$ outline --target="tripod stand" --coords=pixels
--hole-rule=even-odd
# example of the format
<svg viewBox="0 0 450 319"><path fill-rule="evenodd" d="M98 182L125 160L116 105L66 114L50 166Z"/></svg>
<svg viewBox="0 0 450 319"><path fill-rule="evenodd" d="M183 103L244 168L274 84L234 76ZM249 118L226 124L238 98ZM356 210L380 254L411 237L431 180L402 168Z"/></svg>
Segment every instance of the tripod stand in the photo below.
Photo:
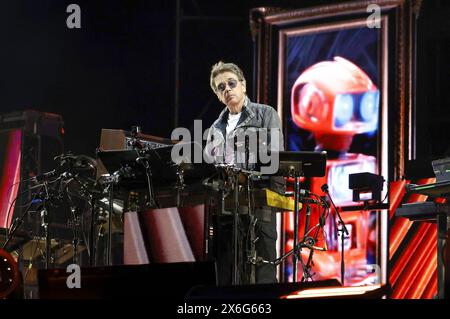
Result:
<svg viewBox="0 0 450 319"><path fill-rule="evenodd" d="M253 188L252 181L252 176L260 175L260 173L239 168L232 165L218 165L217 167L223 171L226 181L222 190L220 198L221 202L220 207L223 212L225 209L225 194L230 194L230 202L227 203L232 206L231 248L231 284L236 285L244 283L256 283L256 266L257 262L256 249L255 245L257 241L255 230L257 220L254 211L254 206L252 198L252 192ZM246 255L243 259L243 251L240 244L244 241L249 243L250 248L245 250ZM249 220L248 229L246 223L242 220L243 216L241 210L244 207ZM244 258L246 264L250 265L250 271L244 273L245 268L243 262ZM241 234L244 223L247 235L245 237ZM245 204L241 203L243 197L247 199ZM241 177L245 177L245 183ZM243 188L241 184L245 185L245 189ZM239 194L245 192L244 196Z"/></svg>
<svg viewBox="0 0 450 319"><path fill-rule="evenodd" d="M6 249L7 245L11 241L15 234L18 229L23 222L25 217L29 213L31 208L34 204L39 203L36 211L39 211L39 215L41 219L41 225L44 229L45 243L45 269L49 269L51 261L51 245L50 226L51 222L50 217L49 208L47 203L51 203L52 200L58 196L53 194L49 186L50 183L53 183L61 179L59 176L57 179L51 182L45 179L41 184L30 188L30 190L38 187L38 191L34 194L32 199L29 203L25 209L23 213L19 218L15 220L8 235L7 239L3 245L3 249ZM43 194L40 193L44 190Z"/></svg>
<svg viewBox="0 0 450 319"><path fill-rule="evenodd" d="M301 168L297 169L292 169L291 175L295 176L294 177L294 225L293 248L297 247L298 239L299 212L299 191L300 189L299 180L301 173ZM296 282L298 281L297 275L298 269L297 265L299 257L296 252L293 256L293 281ZM299 163L299 167L301 167L301 163Z"/></svg>
<svg viewBox="0 0 450 319"><path fill-rule="evenodd" d="M274 261L268 262L275 265L279 264L292 254L293 256L293 281L298 282L298 264L299 260L298 251L303 247L307 247L311 249L314 249L325 250L314 246L314 240L306 236L309 228L309 219L310 209L305 210L307 213L305 226L305 235L302 241L299 242L298 230L299 222L299 211L301 208L299 204L301 196L300 181L300 177L320 177L325 175L326 159L326 152L298 152L284 151L278 153L279 163L278 171L275 175L294 178L294 214L293 249L283 256ZM311 200L315 203L319 203L319 202ZM309 259L308 264L311 262Z"/></svg>

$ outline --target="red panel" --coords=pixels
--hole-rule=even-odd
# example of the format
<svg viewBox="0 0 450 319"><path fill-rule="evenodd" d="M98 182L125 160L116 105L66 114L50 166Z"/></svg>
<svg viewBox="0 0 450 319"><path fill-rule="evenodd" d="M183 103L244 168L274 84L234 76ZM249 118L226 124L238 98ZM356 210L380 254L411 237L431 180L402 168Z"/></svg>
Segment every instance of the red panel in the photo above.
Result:
<svg viewBox="0 0 450 319"><path fill-rule="evenodd" d="M429 231L421 242L417 244L410 240L409 244L417 247L410 261L404 269L407 270L402 272L395 286L393 286L394 290L392 296L392 298L396 299L401 298L405 298L408 291L411 287L413 281L421 267L425 263L429 262L430 250L433 245L432 239L433 234ZM421 227L426 227L424 223Z"/></svg>
<svg viewBox="0 0 450 319"><path fill-rule="evenodd" d="M435 297L437 293L437 284L438 286L437 277L437 269L435 269L422 296L422 299L431 299ZM437 261L437 256L436 258L436 263Z"/></svg>
<svg viewBox="0 0 450 319"><path fill-rule="evenodd" d="M389 237L390 246L389 249L389 259L391 259L397 250L400 244L407 233L412 224L408 219L404 218L394 218L393 226L391 226ZM415 194L411 194L406 202L408 203L419 202L423 202L427 200L427 196L423 195ZM430 178L426 179L422 179L417 182L417 184L424 184L433 183L435 180L435 178ZM395 210L390 212L390 215L396 212Z"/></svg>
<svg viewBox="0 0 450 319"><path fill-rule="evenodd" d="M140 213L141 221L141 225L145 234L144 239L150 246L151 262L169 263L170 262L193 262L195 259L190 246L183 226L177 208L164 208L162 209L154 209L143 212Z"/></svg>
<svg viewBox="0 0 450 319"><path fill-rule="evenodd" d="M392 259L393 256L396 252L401 243L406 235L412 224L413 223L406 218L396 218L394 222L394 224L391 228L390 233L390 235L389 259Z"/></svg>
<svg viewBox="0 0 450 319"><path fill-rule="evenodd" d="M22 132L19 128L15 130L7 131L2 133L5 143L0 151L1 151L0 168L0 227L5 228L9 228L13 217L14 205L10 207L17 195L20 178L21 154L21 146Z"/></svg>
<svg viewBox="0 0 450 319"><path fill-rule="evenodd" d="M392 182L390 188L390 210L389 214L390 218L390 249L389 254L391 260L394 255L399 254L394 263L390 262L390 272L389 281L392 287L392 298L407 298L411 299L422 298L428 299L434 297L437 293L437 234L436 225L431 223L421 222L418 227L416 233L410 236L412 222L405 218L395 217L395 210L402 201L409 203L427 201L427 196L416 194L410 194L406 201L402 198L405 194L405 185L408 181ZM416 184L427 184L435 182L435 178L430 178L412 182ZM443 202L442 198L435 201L438 202ZM399 247L403 247L403 251L398 251Z"/></svg>
<svg viewBox="0 0 450 319"><path fill-rule="evenodd" d="M410 243L401 253L396 264L394 264L391 270L390 275L390 281L391 285L395 285L399 276L402 273L409 262L416 249L417 245L422 241L430 227L430 224L422 224L418 229Z"/></svg>
<svg viewBox="0 0 450 319"><path fill-rule="evenodd" d="M421 298L429 283L432 278L433 273L437 270L437 253L436 255L437 248L437 232L436 225L432 225L430 231L431 235L431 244L429 252L428 250L429 258L425 258L422 262L423 267L417 274L415 279L411 285L411 288L405 298L412 299L417 299Z"/></svg>
<svg viewBox="0 0 450 319"><path fill-rule="evenodd" d="M150 262L149 259L145 244L145 242L140 224L138 212L125 212L124 215L124 245L123 243L124 261L123 259L124 264L129 265L147 264Z"/></svg>
<svg viewBox="0 0 450 319"><path fill-rule="evenodd" d="M404 180L400 181L397 181L390 183L389 200L390 204L389 213L389 219L391 219L394 215L395 211L400 204L405 194L405 185L406 185L408 181Z"/></svg>
<svg viewBox="0 0 450 319"><path fill-rule="evenodd" d="M205 229L204 220L205 205L195 205L197 206L186 207L182 207L178 208L181 219L188 239L194 255L196 260L203 260L205 256L204 255L205 248L204 243L204 233Z"/></svg>

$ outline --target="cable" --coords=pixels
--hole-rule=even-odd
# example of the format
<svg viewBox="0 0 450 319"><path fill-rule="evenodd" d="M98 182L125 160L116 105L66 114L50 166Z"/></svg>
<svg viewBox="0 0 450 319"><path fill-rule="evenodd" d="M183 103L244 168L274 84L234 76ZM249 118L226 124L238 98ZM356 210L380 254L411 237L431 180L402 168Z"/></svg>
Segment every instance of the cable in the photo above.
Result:
<svg viewBox="0 0 450 319"><path fill-rule="evenodd" d="M380 203L382 203L388 198L389 192L390 191L386 191L386 194L384 198Z"/></svg>
<svg viewBox="0 0 450 319"><path fill-rule="evenodd" d="M33 260L39 247L40 242L40 238L37 238L38 242L36 245L36 247L32 255L31 256L30 261L25 274L23 280L25 282L29 272L33 266Z"/></svg>
<svg viewBox="0 0 450 319"><path fill-rule="evenodd" d="M8 222L12 207L17 200L19 198L23 195L30 191L31 190L38 187L43 185L44 184L39 184L34 186L30 188L29 188L22 192L17 195L11 203L9 203L9 206L8 211L6 215L6 222L7 220ZM27 204L23 205L18 207L23 207L27 205ZM11 227L12 226L8 227L11 228ZM9 230L8 231L9 233Z"/></svg>
<svg viewBox="0 0 450 319"><path fill-rule="evenodd" d="M36 192L33 197L29 204L29 205L25 210L25 211L22 215L17 222L17 225L14 223L11 225L15 227L13 229L12 227L8 229L8 235L7 239L3 245L3 247L2 248L6 250L6 247L9 242L10 242L20 225L23 221L24 217L29 213L29 209L30 209L35 199L38 192ZM14 201L18 198L16 196L16 198ZM11 205L10 208L12 207Z"/></svg>

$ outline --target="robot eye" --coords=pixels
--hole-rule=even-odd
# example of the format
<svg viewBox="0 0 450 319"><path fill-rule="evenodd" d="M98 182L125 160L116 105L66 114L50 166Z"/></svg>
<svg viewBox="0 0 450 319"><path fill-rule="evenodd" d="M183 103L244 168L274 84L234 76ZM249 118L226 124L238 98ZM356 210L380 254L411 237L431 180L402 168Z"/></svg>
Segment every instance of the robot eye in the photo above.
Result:
<svg viewBox="0 0 450 319"><path fill-rule="evenodd" d="M348 123L353 116L354 108L354 103L353 98L351 94L337 94L335 98L334 105L334 123L335 127L341 127Z"/></svg>
<svg viewBox="0 0 450 319"><path fill-rule="evenodd" d="M328 111L327 103L321 91L317 89L314 85L306 84L301 89L298 93L298 105L299 113L302 118L307 119L315 123L324 120Z"/></svg>
<svg viewBox="0 0 450 319"><path fill-rule="evenodd" d="M376 91L371 91L364 93L363 97L362 97L359 111L359 115L363 122L370 122L375 119L373 118L378 115L379 96L379 92L378 90Z"/></svg>

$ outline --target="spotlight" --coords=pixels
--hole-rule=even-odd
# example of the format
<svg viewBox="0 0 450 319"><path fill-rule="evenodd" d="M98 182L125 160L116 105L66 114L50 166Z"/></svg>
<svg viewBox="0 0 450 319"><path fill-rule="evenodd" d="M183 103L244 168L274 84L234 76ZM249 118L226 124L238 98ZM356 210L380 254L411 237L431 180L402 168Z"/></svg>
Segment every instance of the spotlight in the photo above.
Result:
<svg viewBox="0 0 450 319"><path fill-rule="evenodd" d="M366 172L363 173L349 174L349 187L353 192L353 202L368 201L372 201L381 202L381 194L383 187L384 180L382 176Z"/></svg>

